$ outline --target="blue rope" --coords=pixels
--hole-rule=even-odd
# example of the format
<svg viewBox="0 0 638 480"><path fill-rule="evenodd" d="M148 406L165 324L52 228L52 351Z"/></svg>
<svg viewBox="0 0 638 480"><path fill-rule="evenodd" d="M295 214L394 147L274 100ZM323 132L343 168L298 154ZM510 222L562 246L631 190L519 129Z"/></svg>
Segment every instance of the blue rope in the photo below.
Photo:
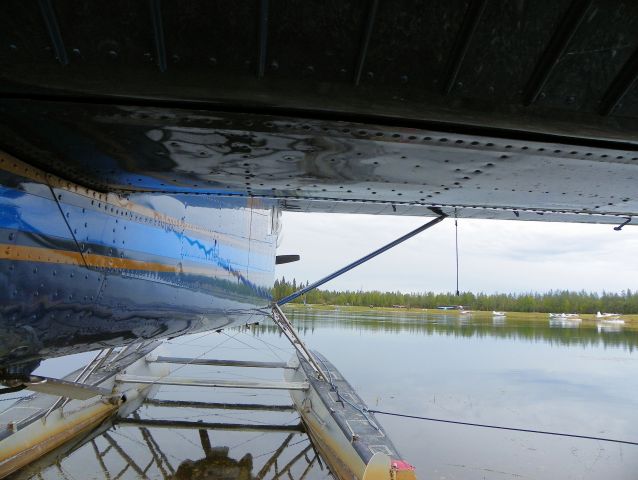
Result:
<svg viewBox="0 0 638 480"><path fill-rule="evenodd" d="M19 400L26 397L27 396L22 396L24 397L18 397L4 398L0 398L0 401L4 401Z"/></svg>

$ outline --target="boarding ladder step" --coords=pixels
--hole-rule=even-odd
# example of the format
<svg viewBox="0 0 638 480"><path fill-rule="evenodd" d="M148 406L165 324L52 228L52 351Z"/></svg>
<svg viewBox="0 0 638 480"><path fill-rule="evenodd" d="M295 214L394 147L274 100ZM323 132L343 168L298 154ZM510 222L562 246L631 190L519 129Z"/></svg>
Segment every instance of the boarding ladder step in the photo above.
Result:
<svg viewBox="0 0 638 480"><path fill-rule="evenodd" d="M293 390L307 390L309 386L308 382L257 381L242 381L222 379L217 379L195 378L167 376L163 377L143 376L121 374L116 376L116 382L122 383L141 384L163 385L180 386L203 387L235 388L254 389Z"/></svg>
<svg viewBox="0 0 638 480"><path fill-rule="evenodd" d="M264 411L285 412L293 412L297 410L293 405L261 404L233 403L209 402L190 401L163 399L153 398L149 398L145 401L145 405L174 408L188 408L203 409L226 410Z"/></svg>
<svg viewBox="0 0 638 480"><path fill-rule="evenodd" d="M227 423L217 423L198 421L163 420L161 419L139 419L127 417L118 420L117 425L150 428L159 428L207 430L251 431L270 432L305 432L304 426L300 423L291 425L269 424L249 424Z"/></svg>
<svg viewBox="0 0 638 480"><path fill-rule="evenodd" d="M283 362L270 362L248 361L213 359L192 358L184 357L175 357L159 356L154 359L149 359L149 361L159 363L190 365L221 366L259 368L292 368Z"/></svg>

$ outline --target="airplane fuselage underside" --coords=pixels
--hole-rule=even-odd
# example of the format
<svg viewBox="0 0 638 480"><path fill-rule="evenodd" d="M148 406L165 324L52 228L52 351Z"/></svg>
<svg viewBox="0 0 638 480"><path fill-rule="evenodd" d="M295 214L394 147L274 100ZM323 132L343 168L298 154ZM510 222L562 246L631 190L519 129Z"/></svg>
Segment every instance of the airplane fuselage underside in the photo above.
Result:
<svg viewBox="0 0 638 480"><path fill-rule="evenodd" d="M176 336L188 332L216 329L252 319L258 309L268 305L274 274L274 258L278 212L260 200L208 198L188 198L172 195L145 194L127 197L97 192L50 175L5 154L0 154L0 330L0 369L31 370L39 359L155 338Z"/></svg>

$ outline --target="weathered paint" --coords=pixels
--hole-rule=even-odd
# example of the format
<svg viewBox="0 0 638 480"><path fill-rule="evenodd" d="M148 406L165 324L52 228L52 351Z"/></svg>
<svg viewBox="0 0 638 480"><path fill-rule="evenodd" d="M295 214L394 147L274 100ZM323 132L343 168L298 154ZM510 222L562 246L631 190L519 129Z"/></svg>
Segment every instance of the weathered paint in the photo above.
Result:
<svg viewBox="0 0 638 480"><path fill-rule="evenodd" d="M97 401L95 404L71 415L64 417L57 418L57 413L46 421L42 421L38 429L30 428L24 436L19 431L12 436L10 449L6 444L7 440L3 441L3 447L0 452L0 479L29 464L49 452L82 434L88 433L114 414L117 410L117 405Z"/></svg>

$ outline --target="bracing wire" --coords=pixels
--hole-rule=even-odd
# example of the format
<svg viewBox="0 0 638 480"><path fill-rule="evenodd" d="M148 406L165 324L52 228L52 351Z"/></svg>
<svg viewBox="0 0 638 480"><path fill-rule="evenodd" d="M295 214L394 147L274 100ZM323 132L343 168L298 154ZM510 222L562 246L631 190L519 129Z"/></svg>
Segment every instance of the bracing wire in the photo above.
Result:
<svg viewBox="0 0 638 480"><path fill-rule="evenodd" d="M455 249L456 271L456 294L457 298L460 294L459 289L459 259L458 236L458 222L456 208L455 211Z"/></svg>
<svg viewBox="0 0 638 480"><path fill-rule="evenodd" d="M366 411L375 414L394 416L419 420L436 422L486 428L540 434L593 440L617 443L638 446L638 442L601 437L547 431L492 425L458 421L426 417L383 411L369 409Z"/></svg>
<svg viewBox="0 0 638 480"><path fill-rule="evenodd" d="M346 403L356 410L360 412L370 425L378 431L380 431L380 429L367 413L368 411L365 407L359 406L353 403L344 397L340 392L338 388L335 384L331 373L329 367L325 363L321 357L315 357L323 366L328 375L327 379L332 389L336 394L338 398L341 402Z"/></svg>

